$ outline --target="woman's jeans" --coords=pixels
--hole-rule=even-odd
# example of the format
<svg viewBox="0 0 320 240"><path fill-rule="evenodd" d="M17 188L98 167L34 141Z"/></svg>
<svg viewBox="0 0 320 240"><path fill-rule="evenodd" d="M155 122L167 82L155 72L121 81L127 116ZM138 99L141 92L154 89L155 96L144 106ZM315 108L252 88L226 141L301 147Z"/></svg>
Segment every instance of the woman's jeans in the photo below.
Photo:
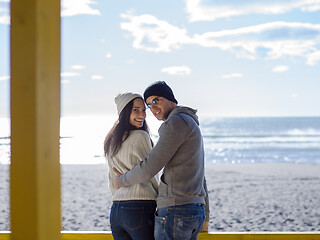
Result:
<svg viewBox="0 0 320 240"><path fill-rule="evenodd" d="M154 231L155 240L196 240L198 235L202 228L205 220L205 207L201 204L187 204L185 205L181 205L169 207L162 208L158 209L155 218L155 233Z"/></svg>
<svg viewBox="0 0 320 240"><path fill-rule="evenodd" d="M154 240L154 216L156 208L156 202L151 200L130 200L128 201L114 201L111 208L110 219L111 229L114 240Z"/></svg>

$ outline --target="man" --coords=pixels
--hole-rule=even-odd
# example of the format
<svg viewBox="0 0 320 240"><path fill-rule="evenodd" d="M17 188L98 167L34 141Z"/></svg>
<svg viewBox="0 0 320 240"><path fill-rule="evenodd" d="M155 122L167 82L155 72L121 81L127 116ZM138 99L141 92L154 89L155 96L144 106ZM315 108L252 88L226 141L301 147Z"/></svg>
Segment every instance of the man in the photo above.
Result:
<svg viewBox="0 0 320 240"><path fill-rule="evenodd" d="M119 187L124 187L129 186L149 180L163 168L163 172L161 178L159 188L159 194L157 200L157 212L155 218L155 239L179 239L183 240L192 239L196 239L198 234L203 227L206 232L208 228L209 214L208 197L204 173L204 154L203 141L199 126L196 110L187 107L177 106L177 102L171 89L164 81L158 81L149 86L144 93L144 98L147 105L158 120L164 121L158 130L159 134L159 140L147 158L128 172L122 175L118 171L116 181ZM205 214L207 218L205 225Z"/></svg>

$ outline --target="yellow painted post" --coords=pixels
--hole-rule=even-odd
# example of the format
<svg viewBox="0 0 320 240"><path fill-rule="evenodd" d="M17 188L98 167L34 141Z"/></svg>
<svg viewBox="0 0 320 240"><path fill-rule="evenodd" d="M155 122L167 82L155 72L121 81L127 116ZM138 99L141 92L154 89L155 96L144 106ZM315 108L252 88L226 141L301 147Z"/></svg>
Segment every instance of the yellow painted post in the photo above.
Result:
<svg viewBox="0 0 320 240"><path fill-rule="evenodd" d="M101 240L113 240L113 238L111 232L107 232L103 231L102 232L92 231L81 231L71 232L66 231L62 232L62 238L61 240Z"/></svg>
<svg viewBox="0 0 320 240"><path fill-rule="evenodd" d="M11 181L11 240L56 240L61 239L60 180L59 147L60 101L60 0L11 0L11 171L10 177Z"/></svg>

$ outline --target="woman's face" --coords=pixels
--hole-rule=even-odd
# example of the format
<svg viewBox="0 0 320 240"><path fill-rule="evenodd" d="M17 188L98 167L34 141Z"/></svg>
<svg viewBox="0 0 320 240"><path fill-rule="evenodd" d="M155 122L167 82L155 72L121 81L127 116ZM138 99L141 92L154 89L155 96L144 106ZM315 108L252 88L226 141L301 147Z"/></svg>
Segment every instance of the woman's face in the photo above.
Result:
<svg viewBox="0 0 320 240"><path fill-rule="evenodd" d="M146 109L144 101L140 98L136 98L133 103L133 107L130 116L130 124L138 128L140 128L142 127L146 117Z"/></svg>

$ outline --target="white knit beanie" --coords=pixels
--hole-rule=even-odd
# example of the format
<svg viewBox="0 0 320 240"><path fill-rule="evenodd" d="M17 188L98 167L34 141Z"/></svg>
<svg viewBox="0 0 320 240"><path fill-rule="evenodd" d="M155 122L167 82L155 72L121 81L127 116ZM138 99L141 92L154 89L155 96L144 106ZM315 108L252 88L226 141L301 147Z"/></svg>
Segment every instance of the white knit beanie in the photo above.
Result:
<svg viewBox="0 0 320 240"><path fill-rule="evenodd" d="M130 101L136 98L142 98L142 96L136 93L129 92L125 92L125 93L120 94L119 93L115 99L115 102L117 106L118 115L120 115L121 112Z"/></svg>

